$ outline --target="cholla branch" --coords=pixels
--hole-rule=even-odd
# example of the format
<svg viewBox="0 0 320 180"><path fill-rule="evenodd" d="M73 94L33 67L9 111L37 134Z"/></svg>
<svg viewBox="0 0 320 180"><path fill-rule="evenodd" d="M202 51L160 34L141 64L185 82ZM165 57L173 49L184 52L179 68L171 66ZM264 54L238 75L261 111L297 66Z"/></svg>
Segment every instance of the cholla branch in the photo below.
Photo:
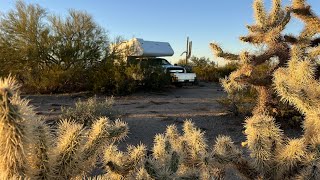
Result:
<svg viewBox="0 0 320 180"><path fill-rule="evenodd" d="M270 177L274 175L275 171L274 166L275 168L276 163L274 159L276 152L282 148L283 136L282 132L279 127L274 121L276 121L271 117L266 115L260 114L255 114L254 116L247 119L245 123L245 130L244 132L248 140L242 145L246 145L250 151L250 155L253 159L254 165L258 172L262 173L263 176Z"/></svg>
<svg viewBox="0 0 320 180"><path fill-rule="evenodd" d="M107 175L112 179L128 179L128 178L136 176L139 171L142 166L143 168L144 158L146 154L146 148L143 144L136 146L128 146L127 150L128 151L124 153L120 151L119 151L117 147L113 145L110 145L105 151L104 157L104 161L107 167Z"/></svg>
<svg viewBox="0 0 320 180"><path fill-rule="evenodd" d="M53 176L58 179L65 178L69 179L78 175L78 165L81 161L80 150L83 145L83 139L84 133L82 125L69 120L63 120L59 125L57 134L58 136L56 146L54 152L54 162L53 169L54 173Z"/></svg>
<svg viewBox="0 0 320 180"><path fill-rule="evenodd" d="M35 179L39 179L48 180L53 178L52 175L52 157L51 150L53 143L53 137L50 131L50 128L42 121L36 121L32 126L32 131L33 137L29 137L33 140L31 141L30 146L31 152L28 158L29 163L31 168L31 172L29 175Z"/></svg>
<svg viewBox="0 0 320 180"><path fill-rule="evenodd" d="M13 77L9 77L4 79L0 79L0 179L21 179L26 177L27 168L26 145L26 139L28 136L27 131L28 133L27 124L25 123L27 116L20 110L28 110L31 108L27 107L27 103L21 100L19 97L18 87L19 87Z"/></svg>
<svg viewBox="0 0 320 180"><path fill-rule="evenodd" d="M214 43L210 43L211 50L212 50L217 57L219 57L223 58L227 60L239 60L239 55L237 55L230 53L225 53L218 45Z"/></svg>
<svg viewBox="0 0 320 180"><path fill-rule="evenodd" d="M300 38L306 38L304 37L310 38L314 36L315 34L320 33L320 21L319 17L316 16L311 9L312 8L308 5L306 3L304 0L293 0L292 6L290 9L296 17L302 20L305 24L305 30L301 33Z"/></svg>
<svg viewBox="0 0 320 180"><path fill-rule="evenodd" d="M282 8L281 9L281 4L282 0L273 0L272 3L272 7L269 17L268 22L269 20L269 25L271 25L271 26L276 24L281 20L282 20L283 17L285 13L284 12Z"/></svg>
<svg viewBox="0 0 320 180"><path fill-rule="evenodd" d="M97 160L98 155L102 153L102 149L106 146L116 141L121 139L126 136L128 129L127 125L126 124L119 121L112 123L109 119L105 117L100 118L94 122L88 133L86 141L82 150L81 155L80 154L81 160L80 167L85 167L85 168L81 170L80 169L81 173L86 174L90 173L92 169L95 165Z"/></svg>
<svg viewBox="0 0 320 180"><path fill-rule="evenodd" d="M266 25L267 23L267 14L265 10L263 0L254 0L253 4L254 14L254 15L257 25L261 26L261 27Z"/></svg>
<svg viewBox="0 0 320 180"><path fill-rule="evenodd" d="M305 143L303 139L292 139L294 140L289 140L287 145L280 151L278 153L276 157L277 163L279 168L277 173L279 174L278 180L279 179L287 178L295 174L291 173L294 172L298 171L304 167L304 163L311 163L306 159L307 155L307 148Z"/></svg>

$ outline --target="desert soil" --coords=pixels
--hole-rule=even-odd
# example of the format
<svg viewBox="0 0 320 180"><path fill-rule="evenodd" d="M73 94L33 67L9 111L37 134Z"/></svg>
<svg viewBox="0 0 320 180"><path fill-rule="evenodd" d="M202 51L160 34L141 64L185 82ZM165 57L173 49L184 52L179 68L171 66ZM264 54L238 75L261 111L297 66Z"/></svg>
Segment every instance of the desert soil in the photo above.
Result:
<svg viewBox="0 0 320 180"><path fill-rule="evenodd" d="M226 94L218 83L202 83L198 86L185 86L181 88L177 88L171 87L162 92L145 92L141 91L132 95L121 97L115 97L114 109L121 113L121 119L129 124L130 131L128 138L120 144L121 149L128 144L135 145L141 143L145 144L150 148L152 147L153 139L156 134L164 132L167 125L176 124L180 130L183 120L190 119L201 129L205 132L209 144L212 145L218 135L229 135L238 146L246 139L243 133L243 124L245 117L241 116L234 116L228 112L226 108L222 106L216 101L220 98L226 97ZM83 99L89 96L85 93L79 93L75 94L49 95L27 95L26 98L30 99L31 104L36 107L38 114L43 116L49 121L56 121L61 112L61 107L72 107L79 98ZM99 95L98 99L105 99L105 96ZM289 134L292 134L292 130L289 129Z"/></svg>

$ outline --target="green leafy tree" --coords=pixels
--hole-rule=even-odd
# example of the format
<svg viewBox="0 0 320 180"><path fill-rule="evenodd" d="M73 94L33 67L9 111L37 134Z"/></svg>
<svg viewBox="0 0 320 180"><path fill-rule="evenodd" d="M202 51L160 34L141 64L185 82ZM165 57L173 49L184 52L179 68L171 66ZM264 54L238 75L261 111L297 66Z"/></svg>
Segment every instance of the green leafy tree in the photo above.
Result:
<svg viewBox="0 0 320 180"><path fill-rule="evenodd" d="M85 12L70 10L68 16L64 18L54 15L48 16L46 11L38 5L26 4L22 1L18 1L15 8L7 13L2 15L0 21L0 51L1 55L0 59L3 76L11 73L17 76L24 84L29 89L33 91L37 90L46 92L75 90L83 88L88 88L89 80L86 78L95 64L101 61L106 54L108 43L107 36L104 30L95 23L92 17Z"/></svg>
<svg viewBox="0 0 320 180"><path fill-rule="evenodd" d="M88 13L74 10L69 10L69 15L65 18L60 17L54 15L49 18L51 30L51 35L53 40L51 48L50 57L54 64L58 64L63 69L78 68L82 68L84 69L92 67L94 64L102 60L103 56L107 48L107 43L108 43L106 35L103 29L96 24L93 19Z"/></svg>
<svg viewBox="0 0 320 180"><path fill-rule="evenodd" d="M26 73L32 73L46 66L47 63L49 63L46 58L47 50L49 47L49 27L44 23L44 19L46 16L46 11L38 5L25 5L22 1L18 1L16 4L15 10L12 10L7 13L2 15L0 21L0 54L1 52L0 62L2 69L5 73L13 73L21 76Z"/></svg>

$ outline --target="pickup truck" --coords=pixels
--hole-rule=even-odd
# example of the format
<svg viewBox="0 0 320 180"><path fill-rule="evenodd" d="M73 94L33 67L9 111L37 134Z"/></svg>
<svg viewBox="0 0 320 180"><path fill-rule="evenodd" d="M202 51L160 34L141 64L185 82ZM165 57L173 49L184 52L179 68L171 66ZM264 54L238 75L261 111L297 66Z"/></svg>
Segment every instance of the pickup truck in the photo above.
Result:
<svg viewBox="0 0 320 180"><path fill-rule="evenodd" d="M167 63L162 65L166 73L170 73L170 74L172 78L172 83L177 84L175 85L179 85L182 83L188 83L197 84L198 82L195 73L187 73L186 69L183 67L175 65L171 65L166 59L160 59L165 62Z"/></svg>
<svg viewBox="0 0 320 180"><path fill-rule="evenodd" d="M156 67L160 66L164 68L165 73L169 73L171 77L171 82L178 86L182 86L183 83L188 83L197 84L197 79L195 73L188 73L184 67L179 66L170 64L166 59L159 57L172 56L174 52L171 46L168 42L146 41L140 38L134 38L128 41L125 41L115 46L120 50L126 58L127 64L144 64L146 63L152 66ZM134 78L138 80L140 78Z"/></svg>
<svg viewBox="0 0 320 180"><path fill-rule="evenodd" d="M171 77L171 82L177 86L182 86L184 82L185 83L190 83L195 85L198 83L197 78L195 73L188 73L185 68L181 66L173 65L165 59L163 58L157 58L151 57L153 58L148 57L150 58L144 58L144 60L149 62L152 65L157 66L161 65L164 70L165 73L169 73Z"/></svg>

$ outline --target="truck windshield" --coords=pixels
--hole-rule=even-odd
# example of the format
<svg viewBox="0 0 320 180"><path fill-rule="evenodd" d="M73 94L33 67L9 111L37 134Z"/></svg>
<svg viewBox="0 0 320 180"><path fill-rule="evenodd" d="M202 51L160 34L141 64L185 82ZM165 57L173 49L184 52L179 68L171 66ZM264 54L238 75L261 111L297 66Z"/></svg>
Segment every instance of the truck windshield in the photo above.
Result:
<svg viewBox="0 0 320 180"><path fill-rule="evenodd" d="M166 59L162 59L162 65L171 65Z"/></svg>

